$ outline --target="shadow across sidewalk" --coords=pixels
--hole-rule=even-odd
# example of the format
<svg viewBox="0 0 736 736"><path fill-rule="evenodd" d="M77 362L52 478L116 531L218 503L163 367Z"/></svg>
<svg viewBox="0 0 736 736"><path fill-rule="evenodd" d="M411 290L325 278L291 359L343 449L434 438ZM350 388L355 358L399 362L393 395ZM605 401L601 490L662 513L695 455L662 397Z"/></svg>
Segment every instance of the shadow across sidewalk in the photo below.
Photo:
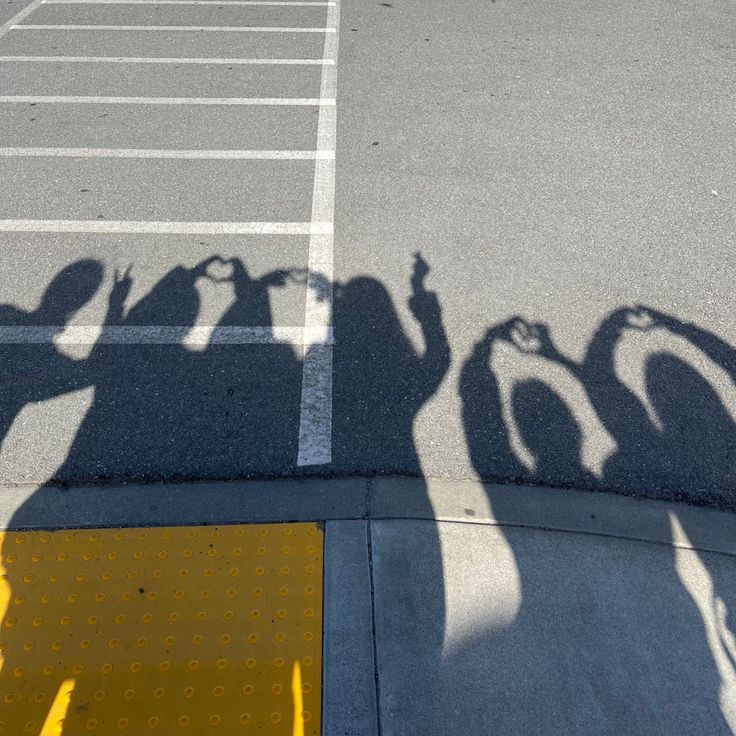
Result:
<svg viewBox="0 0 736 736"><path fill-rule="evenodd" d="M566 548L560 536L536 530L496 527L483 550L482 527L466 530L467 547L448 555L454 541L434 522L414 522L412 535L385 536L391 522L375 522L373 551L403 574L389 596L377 578L378 628L390 618L391 630L377 647L379 674L387 660L402 660L403 680L382 683L382 713L402 732L485 733L732 733L736 708L735 591L731 561L721 556L660 546L645 560L624 540L602 542L589 536ZM650 308L617 309L601 322L581 360L573 360L556 346L549 327L514 317L488 329L463 363L458 385L468 452L480 480L637 493L736 510L736 430L732 390L736 376L736 351L713 333ZM61 495L65 484L124 480L150 482L150 503L156 504L156 481L305 475L296 465L303 360L300 348L286 343L243 345L186 342L202 310L197 284L204 280L228 281L235 298L213 327L274 326L270 292L304 276L287 268L254 278L242 261L214 256L195 266L174 268L134 305L127 306L134 275L117 273L107 303L105 327L176 327L181 338L162 344L96 342L86 359L69 358L54 342L0 345L2 432L7 433L27 405L91 387L93 399L65 460L52 477ZM413 437L414 420L448 375L452 358L439 298L424 285L430 268L418 255L408 280L407 305L425 343L417 350L385 285L367 275L334 284L333 465L318 472L372 475L400 471L422 478L422 465ZM102 265L82 260L64 269L49 285L36 311L0 306L3 326L51 328L56 338L102 285ZM662 512L660 536L699 547L698 531L675 513ZM23 658L28 637L20 630L5 637L1 688ZM467 582L466 594L478 604L459 635L456 575ZM42 490L18 509L11 526L24 527L50 499ZM18 596L29 571L15 568L7 574L11 596ZM432 517L431 500L425 491L421 517ZM410 681L413 697L398 697ZM30 621L40 603L23 610ZM584 401L570 401L571 386ZM5 623L17 613L11 602ZM502 519L511 509L493 508Z"/></svg>

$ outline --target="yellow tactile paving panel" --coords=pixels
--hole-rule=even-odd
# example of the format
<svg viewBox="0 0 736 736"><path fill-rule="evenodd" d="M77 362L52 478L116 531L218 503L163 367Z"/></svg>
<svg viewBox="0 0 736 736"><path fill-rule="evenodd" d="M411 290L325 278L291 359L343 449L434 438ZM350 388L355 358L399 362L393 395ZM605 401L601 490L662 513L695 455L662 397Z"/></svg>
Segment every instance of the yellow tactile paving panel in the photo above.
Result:
<svg viewBox="0 0 736 736"><path fill-rule="evenodd" d="M0 733L14 736L145 735L265 734L299 736L319 733L321 686L322 570L323 535L316 523L12 532L0 533L0 655Z"/></svg>

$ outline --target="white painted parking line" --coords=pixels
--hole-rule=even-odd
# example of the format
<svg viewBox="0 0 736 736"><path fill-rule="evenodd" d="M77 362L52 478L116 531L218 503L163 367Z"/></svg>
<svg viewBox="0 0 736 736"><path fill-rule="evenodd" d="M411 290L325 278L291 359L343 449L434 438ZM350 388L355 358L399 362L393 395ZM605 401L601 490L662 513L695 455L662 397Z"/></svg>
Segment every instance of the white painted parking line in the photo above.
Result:
<svg viewBox="0 0 736 736"><path fill-rule="evenodd" d="M222 234L251 235L292 235L331 234L333 230L333 222L196 222L104 220L51 220L29 219L1 219L0 224L0 232L92 233L183 234L217 235Z"/></svg>
<svg viewBox="0 0 736 736"><path fill-rule="evenodd" d="M35 0L28 5L0 26L0 38L11 30L24 19L34 12L42 4L42 0Z"/></svg>
<svg viewBox="0 0 736 736"><path fill-rule="evenodd" d="M261 33L336 33L336 28L290 27L220 26L189 26L141 25L88 25L66 24L20 24L11 26L12 30L34 31L41 30L56 30L73 31L78 30L131 31L200 32L227 32L246 33L250 32Z"/></svg>
<svg viewBox="0 0 736 736"><path fill-rule="evenodd" d="M132 345L150 344L163 345L173 344L196 345L282 344L303 345L321 344L328 345L332 343L332 328L307 330L303 327L279 326L204 326L114 325L83 325L53 326L0 326L0 344L33 344L90 345L100 344L115 345L123 344Z"/></svg>
<svg viewBox="0 0 736 736"><path fill-rule="evenodd" d="M222 105L237 106L241 105L284 106L335 106L335 99L307 98L225 98L133 97L101 96L55 96L33 95L0 95L0 103L61 104L130 104L153 105Z"/></svg>
<svg viewBox="0 0 736 736"><path fill-rule="evenodd" d="M332 418L332 386L333 354L331 345L315 344L306 346L303 365L298 454L297 466L326 464L331 462ZM312 233L309 240L308 283L305 310L305 330L324 328L332 324L333 289L332 291L334 233ZM312 222L334 222L335 176L335 161L331 160L316 160L313 189ZM337 85L338 35L327 35L324 40L323 59L335 61L335 66L324 66L322 70L320 96L336 99ZM317 142L318 150L336 150L336 108L321 107L319 112ZM339 29L339 3L328 9L327 25Z"/></svg>
<svg viewBox="0 0 736 736"><path fill-rule="evenodd" d="M69 56L19 56L0 56L0 62L30 62L53 63L112 63L135 64L157 64L242 65L334 65L334 60L312 59L297 59L277 58L267 59L186 57L182 58L162 57L110 57L88 56L75 57Z"/></svg>
<svg viewBox="0 0 736 736"><path fill-rule="evenodd" d="M334 159L334 150L317 151L303 150L186 150L170 149L166 150L150 149L73 148L31 147L0 147L0 157L51 157L74 158L119 158L150 159L198 159L235 160L297 160Z"/></svg>
<svg viewBox="0 0 736 736"><path fill-rule="evenodd" d="M45 1L36 0L0 28L0 35L11 30L32 31L93 31L324 34L323 59L222 59L129 57L0 57L0 61L63 63L274 64L316 64L322 66L319 98L228 98L113 96L0 95L0 103L53 104L212 105L257 105L308 106L319 107L317 145L310 151L207 150L32 147L1 147L0 156L148 158L233 158L314 159L315 165L311 218L309 222L191 222L109 220L0 219L0 232L238 235L309 235L308 275L304 325L300 327L194 326L119 326L115 325L49 326L0 326L0 343L23 344L181 344L187 345L288 343L304 347L297 465L320 465L331 461L332 429L332 332L336 117L336 69L338 50L339 1L225 0L221 3L199 0L48 0L48 4L221 5L319 5L328 8L325 27L189 26L39 24L20 23Z"/></svg>
<svg viewBox="0 0 736 736"><path fill-rule="evenodd" d="M41 4L60 4L71 5L92 4L97 5L101 4L122 5L183 5L244 6L276 6L309 7L328 7L334 5L334 2L317 2L297 0L291 2L287 0L41 0Z"/></svg>

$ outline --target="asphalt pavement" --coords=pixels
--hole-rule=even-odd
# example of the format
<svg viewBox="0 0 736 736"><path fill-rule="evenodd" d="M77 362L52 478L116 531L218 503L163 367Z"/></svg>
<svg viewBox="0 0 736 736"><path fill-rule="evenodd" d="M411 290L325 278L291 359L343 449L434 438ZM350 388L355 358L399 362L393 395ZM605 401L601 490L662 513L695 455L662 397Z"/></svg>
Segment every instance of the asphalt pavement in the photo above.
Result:
<svg viewBox="0 0 736 736"><path fill-rule="evenodd" d="M5 485L26 484L394 474L606 490L736 508L736 421L734 283L734 9L724 0L694 6L668 1L605 3L400 0L388 3L344 1L336 5L38 3L14 22L24 4L3 4L0 43L0 226L3 411L0 477ZM323 94L334 70L338 93Z"/></svg>
<svg viewBox="0 0 736 736"><path fill-rule="evenodd" d="M0 521L8 531L2 562L12 567L25 530L299 522L324 522L323 732L326 736L410 734L727 734L736 732L734 524L736 505L736 305L733 292L736 12L727 0L688 5L675 0L609 3L568 0L390 0L173 0L17 0L0 5ZM7 606L23 606L33 574L17 575L3 577ZM24 664L2 670L11 700ZM292 683L295 717L302 689ZM58 663L83 671L70 654ZM29 603L40 611L51 593ZM4 613L3 632L17 622Z"/></svg>

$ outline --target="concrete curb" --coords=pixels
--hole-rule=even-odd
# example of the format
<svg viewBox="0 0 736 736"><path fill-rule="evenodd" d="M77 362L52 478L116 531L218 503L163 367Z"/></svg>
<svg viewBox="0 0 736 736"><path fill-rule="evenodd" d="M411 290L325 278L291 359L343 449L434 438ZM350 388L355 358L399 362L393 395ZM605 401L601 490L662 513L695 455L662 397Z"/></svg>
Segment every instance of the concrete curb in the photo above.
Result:
<svg viewBox="0 0 736 736"><path fill-rule="evenodd" d="M174 484L81 486L68 488L24 486L6 487L0 490L0 527L8 529L61 528L78 527L245 523L318 520L323 521L367 519L422 519L448 522L514 526L633 539L736 556L736 514L677 503L603 493L520 486L504 486L477 482L395 477L354 478L263 480L228 482L193 482ZM689 538L673 536L671 520L677 518L688 530Z"/></svg>
<svg viewBox="0 0 736 736"><path fill-rule="evenodd" d="M736 556L736 514L671 502L629 497L608 493L554 489L548 488L434 480L381 478L374 481L371 494L371 519L403 518L432 519L439 521L522 527L631 539ZM671 520L677 518L688 530L689 538L673 536Z"/></svg>

